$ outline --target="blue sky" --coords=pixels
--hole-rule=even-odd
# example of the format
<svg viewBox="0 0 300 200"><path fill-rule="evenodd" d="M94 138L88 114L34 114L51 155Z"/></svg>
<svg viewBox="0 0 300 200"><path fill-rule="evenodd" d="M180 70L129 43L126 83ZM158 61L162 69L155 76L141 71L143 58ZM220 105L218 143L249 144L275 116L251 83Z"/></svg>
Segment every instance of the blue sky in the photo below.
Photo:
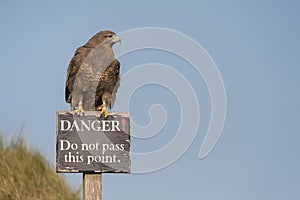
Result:
<svg viewBox="0 0 300 200"><path fill-rule="evenodd" d="M26 1L0 1L0 23L1 27L0 48L1 66L0 81L1 105L0 132L7 138L14 129L24 126L24 136L32 148L40 150L54 165L55 157L55 112L59 110L68 110L69 106L64 101L64 86L67 66L76 48L84 44L89 38L100 30L108 29L118 33L134 28L149 27L160 27L172 29L186 34L202 45L210 55L218 67L225 85L227 98L227 113L226 122L220 139L210 155L202 160L198 159L199 149L204 137L210 118L210 99L203 79L195 74L188 64L176 57L165 52L150 50L139 51L120 58L122 74L140 64L155 62L167 64L185 76L197 92L197 97L200 103L201 119L197 135L190 148L173 164L161 170L146 174L118 175L105 175L103 179L104 199L116 199L126 197L132 199L171 199L175 200L184 198L213 200L222 199L238 200L267 199L278 200L284 199L295 200L300 198L300 163L299 154L300 142L299 127L300 97L298 89L299 85L300 61L298 54L300 41L300 3L296 1L212 1L163 2L159 1L142 2L138 1L87 1L83 2L65 1L48 2ZM146 140L132 139L133 151L146 152L164 145L172 138L180 121L177 101L173 94L165 88L155 85L149 85L141 88L134 93L130 106L130 112L133 120L142 125L149 123L148 108L154 104L162 104L168 114L166 125L157 136ZM81 183L81 174L66 176L73 187L79 187Z"/></svg>

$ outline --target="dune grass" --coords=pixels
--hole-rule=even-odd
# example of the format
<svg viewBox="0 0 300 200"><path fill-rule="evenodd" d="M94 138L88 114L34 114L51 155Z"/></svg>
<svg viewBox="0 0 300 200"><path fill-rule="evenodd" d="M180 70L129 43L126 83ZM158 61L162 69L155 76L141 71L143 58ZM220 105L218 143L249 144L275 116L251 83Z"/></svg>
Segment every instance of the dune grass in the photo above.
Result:
<svg viewBox="0 0 300 200"><path fill-rule="evenodd" d="M54 169L42 155L36 151L33 151L26 147L22 139L17 139L16 141L5 144L0 134L0 200L75 200L79 199L79 191L73 191L67 187L67 185L63 177L57 174Z"/></svg>

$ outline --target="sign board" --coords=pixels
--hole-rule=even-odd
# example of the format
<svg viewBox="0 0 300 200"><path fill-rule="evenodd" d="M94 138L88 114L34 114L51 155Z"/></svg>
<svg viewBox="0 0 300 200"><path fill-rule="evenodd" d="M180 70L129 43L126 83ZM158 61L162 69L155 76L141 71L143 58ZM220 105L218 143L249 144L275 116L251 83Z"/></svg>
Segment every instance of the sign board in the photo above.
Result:
<svg viewBox="0 0 300 200"><path fill-rule="evenodd" d="M106 118L97 116L97 112L84 112L84 116L79 116L71 112L62 111L56 113L56 166L57 172L97 172L102 173L106 172L121 173L130 173L130 158L129 154L130 150L130 119L128 113L114 113Z"/></svg>

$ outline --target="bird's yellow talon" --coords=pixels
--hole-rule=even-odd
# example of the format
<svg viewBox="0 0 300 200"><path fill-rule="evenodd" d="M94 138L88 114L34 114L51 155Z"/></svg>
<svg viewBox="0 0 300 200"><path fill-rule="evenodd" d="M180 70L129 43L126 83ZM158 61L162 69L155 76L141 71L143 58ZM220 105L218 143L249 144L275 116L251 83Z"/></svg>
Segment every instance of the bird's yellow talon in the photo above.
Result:
<svg viewBox="0 0 300 200"><path fill-rule="evenodd" d="M102 105L99 107L100 113L100 117L101 115L104 116L106 118L109 114L109 113L104 105Z"/></svg>
<svg viewBox="0 0 300 200"><path fill-rule="evenodd" d="M78 115L80 115L84 113L84 109L80 106L78 108L73 111Z"/></svg>

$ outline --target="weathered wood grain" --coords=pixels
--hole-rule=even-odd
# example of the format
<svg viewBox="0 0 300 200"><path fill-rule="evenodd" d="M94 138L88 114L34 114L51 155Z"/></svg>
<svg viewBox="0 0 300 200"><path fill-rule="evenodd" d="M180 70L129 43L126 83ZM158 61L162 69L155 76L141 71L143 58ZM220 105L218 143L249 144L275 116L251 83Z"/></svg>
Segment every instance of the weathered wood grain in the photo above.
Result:
<svg viewBox="0 0 300 200"><path fill-rule="evenodd" d="M79 116L72 112L68 111L62 111L56 113L56 148L57 152L56 157L56 166L57 172L71 172L76 173L80 172L113 173L130 173L130 124L129 113L113 113L106 118L100 117L98 112L85 112L83 116ZM83 121L85 125L91 125L90 129L85 126L80 126L80 121ZM115 121L115 125L118 124L118 127L111 127L110 121ZM100 130L100 124L104 121L105 128ZM109 150L103 152L104 148L110 146ZM87 161L94 159L94 161L89 162ZM97 120L97 123L92 123ZM66 148L70 145L70 148ZM77 146L77 148L71 148ZM88 149L82 147L88 147Z"/></svg>
<svg viewBox="0 0 300 200"><path fill-rule="evenodd" d="M100 173L93 174L87 173L83 173L83 200L102 200L102 174Z"/></svg>

